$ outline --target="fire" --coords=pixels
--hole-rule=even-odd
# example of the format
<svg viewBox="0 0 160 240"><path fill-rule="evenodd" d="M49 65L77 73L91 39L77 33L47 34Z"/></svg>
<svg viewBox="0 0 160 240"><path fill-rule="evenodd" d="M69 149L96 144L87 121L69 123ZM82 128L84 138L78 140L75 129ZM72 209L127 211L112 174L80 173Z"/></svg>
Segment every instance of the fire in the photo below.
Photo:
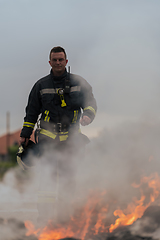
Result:
<svg viewBox="0 0 160 240"><path fill-rule="evenodd" d="M47 226L42 229L39 229L35 230L35 228L33 224L31 222L27 221L25 222L25 226L28 230L28 233L27 231L26 236L34 235L39 238L37 239L40 240L54 240L52 239L57 240L63 238L67 237L65 236L71 237L73 236L73 232L69 229L69 227L66 229L60 227L54 230L51 229Z"/></svg>
<svg viewBox="0 0 160 240"><path fill-rule="evenodd" d="M144 205L144 202L146 198L143 193L142 188L141 191L141 198L139 201L135 199L134 202L129 204L126 210L123 211L119 209L114 211L114 215L119 217L120 218L116 219L115 224L111 224L109 231L111 232L117 228L117 227L122 226L130 225L134 222L139 218L141 218L145 210L158 198L160 191L160 178L157 173L153 174L152 174L148 177L142 177L139 185L133 184L132 186L136 188L140 187L145 183L147 183L149 188L150 188L154 191L150 194L150 199L148 203ZM124 214L125 211L128 214Z"/></svg>
<svg viewBox="0 0 160 240"><path fill-rule="evenodd" d="M145 196L142 196L140 200L139 201L135 201L135 203L130 203L125 211L126 212L130 212L130 213L125 215L123 211L119 209L120 210L115 210L114 213L115 216L120 216L118 217L120 218L116 219L115 224L111 224L110 228L109 229L110 232L113 232L117 227L122 226L130 225L134 222L139 218L141 218L144 212L149 205L143 206L144 200L145 200ZM135 205L138 204L137 206Z"/></svg>
<svg viewBox="0 0 160 240"><path fill-rule="evenodd" d="M67 227L66 228L61 226L54 226L54 224L50 221L51 222L47 226L42 229L35 229L34 225L29 221L25 221L25 227L29 230L26 234L26 236L34 235L39 238L37 239L40 240L56 240L67 237L72 237L79 238L83 240L84 240L88 233L88 231L91 231L93 235L95 235L99 232L106 232L109 230L105 230L105 226L103 222L104 219L105 221L106 216L107 208L102 208L98 214L99 215L95 214L97 206L99 208L105 192L100 193L98 192L93 193L93 191L89 196L86 205L81 210L79 215L71 217ZM92 222L96 217L96 222L93 227L94 228L91 228Z"/></svg>
<svg viewBox="0 0 160 240"><path fill-rule="evenodd" d="M36 229L31 222L27 221L25 223L26 228L28 229L27 236L31 235L35 235L39 240L56 240L67 237L72 237L84 240L88 238L92 235L97 235L101 233L105 233L112 232L117 228L121 226L125 226L133 224L137 219L142 217L146 209L159 197L160 189L160 178L156 172L148 177L142 177L139 184L132 184L132 187L136 188L140 190L141 195L140 199L134 198L132 202L128 204L127 208L123 210L119 209L115 209L113 213L117 218L114 223L107 226L106 221L109 208L108 204L104 200L107 193L105 192L100 193L99 191L91 192L85 205L78 213L72 216L66 227L58 226L53 225L51 221L47 226L42 229ZM149 197L144 195L144 184L151 193Z"/></svg>

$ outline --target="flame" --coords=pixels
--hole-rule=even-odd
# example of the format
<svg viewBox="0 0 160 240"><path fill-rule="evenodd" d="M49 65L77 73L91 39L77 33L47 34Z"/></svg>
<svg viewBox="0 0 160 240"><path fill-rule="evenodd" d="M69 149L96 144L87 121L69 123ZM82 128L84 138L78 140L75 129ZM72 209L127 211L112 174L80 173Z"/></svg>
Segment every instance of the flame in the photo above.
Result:
<svg viewBox="0 0 160 240"><path fill-rule="evenodd" d="M29 221L26 221L25 223L25 227L28 229L28 233L27 231L26 236L34 235L39 238L37 239L40 240L54 240L52 239L57 240L63 238L67 237L65 236L71 237L73 236L73 232L71 232L70 228L65 229L61 227L58 228L54 230L51 229L47 226L42 229L39 229L35 230L35 228L33 224Z"/></svg>
<svg viewBox="0 0 160 240"><path fill-rule="evenodd" d="M128 204L127 208L123 210L119 209L114 210L113 215L117 217L114 224L113 222L110 226L106 226L106 220L108 212L109 206L104 200L106 195L106 191L102 192L98 191L92 191L89 196L85 205L78 213L72 216L66 227L58 226L54 226L50 221L49 225L41 229L35 229L34 225L30 222L26 220L25 225L27 230L26 236L34 235L40 240L57 240L62 238L71 237L82 239L82 240L87 239L92 235L97 235L101 233L105 233L112 232L117 228L121 226L125 226L133 224L137 219L142 217L146 209L159 197L160 189L160 178L156 172L148 177L142 177L139 184L133 183L132 187L139 189L141 196L139 200L134 197L131 203ZM144 191L144 185L147 186L147 191L151 192L150 196L145 196Z"/></svg>
<svg viewBox="0 0 160 240"><path fill-rule="evenodd" d="M153 173L155 174L152 174L148 177L145 176L141 178L141 181L139 185L135 184L132 184L132 186L136 188L141 187L143 183L147 183L149 188L150 188L154 191L150 194L150 200L145 206L144 204L144 200L147 198L143 195L143 191L141 189L141 198L139 201L135 199L134 202L129 204L126 210L123 211L119 209L114 211L114 215L119 217L120 218L116 219L115 224L111 224L110 228L109 229L110 232L113 232L117 227L122 226L130 225L134 222L139 218L141 218L145 210L154 202L156 198L158 198L160 191L160 178L157 173ZM125 215L124 212L125 212L129 213Z"/></svg>
<svg viewBox="0 0 160 240"><path fill-rule="evenodd" d="M106 219L107 208L102 208L98 214L99 215L95 214L96 210L96 209L100 204L102 199L105 192L100 193L98 192L92 192L89 197L86 204L81 211L78 217L73 216L71 218L67 228L52 225L52 222L49 223L49 225L41 229L35 229L34 225L29 221L25 221L25 226L28 231L27 230L26 236L34 235L39 238L37 239L40 240L56 240L67 237L72 237L79 238L83 240L84 240L87 235L89 230L92 231L92 234L95 235L99 232L106 232L109 230L105 230L105 225L102 221ZM95 224L91 230L90 227L93 218L97 219Z"/></svg>
<svg viewBox="0 0 160 240"><path fill-rule="evenodd" d="M114 211L114 215L119 217L120 218L116 219L115 224L111 224L110 228L109 229L110 232L113 232L117 227L122 226L130 225L134 222L139 218L141 218L144 212L149 205L143 206L144 200L145 200L145 196L141 196L141 198L140 200L133 203L129 204L126 210L126 212L132 212L130 213L125 215L123 211L119 209ZM136 202L140 205L138 205L136 207Z"/></svg>

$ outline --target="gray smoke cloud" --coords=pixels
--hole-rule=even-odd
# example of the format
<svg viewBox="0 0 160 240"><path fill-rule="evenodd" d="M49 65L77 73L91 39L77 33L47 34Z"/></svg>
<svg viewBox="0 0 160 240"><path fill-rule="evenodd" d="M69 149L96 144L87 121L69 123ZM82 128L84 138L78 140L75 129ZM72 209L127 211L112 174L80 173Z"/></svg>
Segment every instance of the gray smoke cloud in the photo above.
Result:
<svg viewBox="0 0 160 240"><path fill-rule="evenodd" d="M85 156L78 157L75 153L73 159L65 151L65 155L60 151L51 151L47 148L42 157L37 157L29 156L33 159L35 166L32 170L25 172L21 171L18 167L7 172L0 184L1 202L0 215L2 219L0 227L4 227L2 232L3 240L14 240L18 236L16 232L26 231L23 226L19 231L19 222L24 226L24 220L31 220L37 229L46 225L48 220L54 221L51 228L55 228L57 223L65 226L70 223L71 216L79 216L78 219L82 216L82 212L86 211L85 220L87 219L87 210L83 207L88 204L91 214L89 222L89 226L84 239L110 239L125 240L150 239L155 240L159 239L160 228L159 223L160 216L159 211L159 188L157 184L157 194L154 202L147 207L142 216L129 226L116 228L112 233L108 233L109 226L114 223L118 217L113 214L116 209L120 209L126 214L127 205L135 202L135 198L140 201L142 193L146 196L143 205L146 206L150 201L150 194L153 194L155 188L140 180L144 176L153 176L152 180L159 179L160 166L159 161L160 151L159 147L160 137L160 123L154 119L151 121L145 119L133 122L128 121L111 130L105 129L100 133L98 137L91 139L91 142L86 146ZM58 198L58 202L56 210L52 208L50 203L40 205L41 211L37 205L38 198L36 193L40 192L55 192L48 197ZM106 230L101 233L102 228L100 228L96 235L93 230L98 219L98 214L102 212L102 208L107 210L103 212L103 222ZM78 226L81 233L84 231L84 225L74 225L76 233ZM39 210L44 214L43 223L38 221L39 215ZM75 234L75 237L80 239L82 235ZM92 200L91 203L87 203L88 197ZM9 220L8 224L4 225L4 222ZM32 235L28 237L36 237ZM8 219L14 219L13 221Z"/></svg>

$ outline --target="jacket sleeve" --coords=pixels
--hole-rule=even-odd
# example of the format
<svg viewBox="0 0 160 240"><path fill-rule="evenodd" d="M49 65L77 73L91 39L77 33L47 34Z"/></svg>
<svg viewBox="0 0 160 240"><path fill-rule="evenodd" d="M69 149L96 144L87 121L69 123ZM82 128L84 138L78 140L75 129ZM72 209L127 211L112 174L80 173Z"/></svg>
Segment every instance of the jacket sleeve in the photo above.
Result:
<svg viewBox="0 0 160 240"><path fill-rule="evenodd" d="M23 128L22 128L20 136L22 137L29 138L30 138L31 135L33 130L34 130L35 122L36 124L39 115L41 111L41 101L40 94L39 85L36 83L33 87L29 95L27 107L26 105L26 114L24 118Z"/></svg>
<svg viewBox="0 0 160 240"><path fill-rule="evenodd" d="M82 107L83 111L83 115L84 115L88 116L91 120L91 123L94 119L96 114L97 109L97 105L96 100L93 94L91 85L85 80L84 80L82 85L81 88L82 86L83 101L83 105Z"/></svg>

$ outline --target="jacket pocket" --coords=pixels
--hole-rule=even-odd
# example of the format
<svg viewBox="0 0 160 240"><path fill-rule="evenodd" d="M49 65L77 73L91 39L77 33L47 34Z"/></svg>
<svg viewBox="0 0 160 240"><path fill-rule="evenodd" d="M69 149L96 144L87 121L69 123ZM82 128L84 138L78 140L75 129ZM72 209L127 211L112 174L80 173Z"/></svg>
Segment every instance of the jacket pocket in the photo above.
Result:
<svg viewBox="0 0 160 240"><path fill-rule="evenodd" d="M45 94L43 95L42 96L42 108L45 109L50 109L53 103L54 99L54 95L52 94Z"/></svg>
<svg viewBox="0 0 160 240"><path fill-rule="evenodd" d="M76 91L74 92L70 92L69 97L70 95L70 100L72 108L73 107L80 107L81 105L81 97L80 92Z"/></svg>

